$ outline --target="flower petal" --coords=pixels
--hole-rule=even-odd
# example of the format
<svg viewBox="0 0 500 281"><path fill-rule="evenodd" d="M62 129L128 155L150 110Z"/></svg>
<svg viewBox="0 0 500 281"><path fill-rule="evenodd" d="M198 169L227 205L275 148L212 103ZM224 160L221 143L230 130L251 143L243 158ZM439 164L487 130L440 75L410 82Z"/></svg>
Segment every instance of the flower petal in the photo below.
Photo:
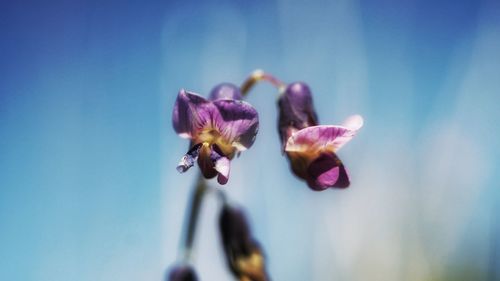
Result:
<svg viewBox="0 0 500 281"><path fill-rule="evenodd" d="M194 146L181 158L181 160L176 168L179 173L183 173L187 171L189 168L193 166L198 157L201 144L198 144Z"/></svg>
<svg viewBox="0 0 500 281"><path fill-rule="evenodd" d="M196 94L188 92L181 88L175 103L172 118L175 131L183 138L194 138L200 130L206 126L209 125L214 111L216 110L211 102Z"/></svg>
<svg viewBox="0 0 500 281"><path fill-rule="evenodd" d="M207 142L200 145L199 151L198 164L204 177L209 179L218 176L217 181L222 185L226 184L228 180L229 176L230 168L230 162L229 158L225 156L221 149L215 144L210 146Z"/></svg>
<svg viewBox="0 0 500 281"><path fill-rule="evenodd" d="M335 153L323 153L310 164L308 168L308 175L307 182L310 188L318 191L323 190L330 187L334 187L345 188L349 186L349 178L347 172L342 163Z"/></svg>
<svg viewBox="0 0 500 281"><path fill-rule="evenodd" d="M226 184L228 181L230 169L230 160L226 157L220 157L215 163L214 169L215 169L218 173L217 181L222 185Z"/></svg>
<svg viewBox="0 0 500 281"><path fill-rule="evenodd" d="M353 115L349 117L342 123L342 126L351 130L356 131L360 129L363 125L364 122L362 116L358 115Z"/></svg>
<svg viewBox="0 0 500 281"><path fill-rule="evenodd" d="M210 94L209 99L212 100L227 99L238 100L242 100L242 95L240 89L240 88L233 84L229 83L221 83L213 88Z"/></svg>
<svg viewBox="0 0 500 281"><path fill-rule="evenodd" d="M278 127L283 147L285 146L288 139L293 133L304 128L317 125L318 121L317 115L314 109L312 97L309 87L304 83L296 82L288 85L283 95L281 95L278 101L279 116Z"/></svg>
<svg viewBox="0 0 500 281"><path fill-rule="evenodd" d="M353 138L357 131L358 130L352 130L346 127L330 125L319 125L305 128L296 132L288 139L284 150L288 152L297 151L331 151L333 152L338 150L345 144Z"/></svg>
<svg viewBox="0 0 500 281"><path fill-rule="evenodd" d="M233 100L215 100L213 103L218 110L218 114L213 114L213 122L214 126L219 132L226 142L232 143L232 145L240 151L245 150L253 144L258 130L258 113L251 105L243 101Z"/></svg>
<svg viewBox="0 0 500 281"><path fill-rule="evenodd" d="M198 157L197 161L200 169L202 173L205 178L210 179L214 177L218 174L216 170L214 168L214 163L219 156L216 156L214 152L211 148L208 143L203 143L200 149L199 157Z"/></svg>
<svg viewBox="0 0 500 281"><path fill-rule="evenodd" d="M219 184L223 185L227 183L228 181L230 169L230 160L228 157L224 156L224 154L217 144L213 144L212 147L211 155L211 159L214 164L214 170L217 171L218 175L217 179L219 183Z"/></svg>
<svg viewBox="0 0 500 281"><path fill-rule="evenodd" d="M310 90L307 84L300 82L296 82L288 85L286 89L284 94L280 97L279 104L283 112L289 119L293 120L296 126L301 124L305 127L317 125L317 116L313 104L312 95ZM301 129L299 126L297 129Z"/></svg>

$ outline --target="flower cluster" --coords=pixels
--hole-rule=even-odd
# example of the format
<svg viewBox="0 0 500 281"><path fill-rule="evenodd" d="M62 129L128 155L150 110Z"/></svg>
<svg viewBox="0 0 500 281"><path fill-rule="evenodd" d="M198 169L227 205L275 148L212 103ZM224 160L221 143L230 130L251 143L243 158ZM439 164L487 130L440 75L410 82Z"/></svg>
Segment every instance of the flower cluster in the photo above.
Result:
<svg viewBox="0 0 500 281"><path fill-rule="evenodd" d="M249 148L254 142L259 123L257 111L249 104L243 101L240 88L231 84L225 83L217 86L212 90L208 100L196 94L182 90L178 94L173 113L173 124L176 131L180 136L191 140L190 149L182 158L177 167L179 172L185 172L197 161L202 173L205 178L217 177L219 184L226 184L229 177L230 161L237 154ZM343 145L350 141L363 124L363 118L358 115L350 116L341 126L331 125L319 125L317 114L314 109L311 91L305 83L297 82L286 85L279 85L283 89L278 100L278 127L281 140L283 153L288 157L292 171L298 177L306 181L310 188L317 191L325 190L330 187L339 188L345 188L349 186L350 180L346 169L336 153ZM251 79L250 83L245 83L243 89L248 90L256 81ZM258 78L268 78L272 76L259 73ZM273 78L273 83L277 84L279 80Z"/></svg>
<svg viewBox="0 0 500 281"><path fill-rule="evenodd" d="M179 172L184 173L197 162L201 172L194 190L188 220L184 249L183 262L172 268L168 276L168 281L195 281L199 279L191 264L190 259L197 220L202 200L210 188L204 179L217 178L218 183L223 185L228 182L230 171L230 163L233 158L253 145L259 126L258 113L250 104L242 100L245 94L259 81L267 81L279 89L278 108L278 129L283 153L288 159L292 172L299 178L305 181L312 190L319 191L331 188L345 188L349 186L350 180L346 169L336 153L344 145L349 142L363 125L363 118L358 115L351 116L341 125L320 125L314 107L311 91L305 83L297 82L286 85L274 77L261 71L255 71L240 87L227 83L220 84L213 88L207 99L199 95L182 89L178 94L172 116L174 129L180 136L190 140L189 149L176 167ZM223 189L216 189L222 204L219 219L219 231L227 265L236 278L243 281L266 281L270 279L266 270L266 259L262 248L253 236L247 219L242 209L229 205Z"/></svg>

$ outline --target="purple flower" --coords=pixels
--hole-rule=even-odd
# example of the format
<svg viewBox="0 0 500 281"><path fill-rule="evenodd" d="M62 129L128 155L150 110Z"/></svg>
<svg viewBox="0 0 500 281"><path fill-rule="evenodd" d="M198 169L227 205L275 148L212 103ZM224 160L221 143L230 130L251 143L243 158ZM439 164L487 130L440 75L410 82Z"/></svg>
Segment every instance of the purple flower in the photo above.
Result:
<svg viewBox="0 0 500 281"><path fill-rule="evenodd" d="M167 281L196 281L199 279L198 278L194 270L191 266L187 265L180 265L173 267L168 275Z"/></svg>
<svg viewBox="0 0 500 281"><path fill-rule="evenodd" d="M313 107L312 96L309 88L306 84L298 82L290 84L278 101L279 111L279 131L283 146L283 150L288 157L292 170L296 176L305 180L311 189L319 191L330 187L345 188L349 186L350 182L347 171L336 153L343 145L350 141L363 124L363 118L358 115L350 116L341 126L329 125L318 125L317 116Z"/></svg>
<svg viewBox="0 0 500 281"><path fill-rule="evenodd" d="M227 184L230 170L230 160L238 153L247 149L253 144L258 128L258 115L255 109L249 104L238 99L241 95L238 88L230 84L222 84L211 90L211 100L207 100L199 95L180 89L173 111L173 125L175 130L180 136L191 140L191 147L177 166L177 170L182 173L189 169L197 161L200 168L205 178L212 178L216 176L219 184Z"/></svg>

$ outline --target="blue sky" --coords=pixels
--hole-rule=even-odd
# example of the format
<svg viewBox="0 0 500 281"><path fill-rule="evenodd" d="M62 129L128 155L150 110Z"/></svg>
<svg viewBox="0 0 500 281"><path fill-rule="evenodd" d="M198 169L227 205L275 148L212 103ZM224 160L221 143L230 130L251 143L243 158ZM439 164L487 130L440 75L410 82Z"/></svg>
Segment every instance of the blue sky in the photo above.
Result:
<svg viewBox="0 0 500 281"><path fill-rule="evenodd" d="M340 1L213 1L147 1L53 1L49 3L1 2L0 11L0 280L160 280L177 256L184 209L196 174L194 170L180 176L174 168L188 145L174 134L169 116L180 87L206 95L217 82L241 83L254 69L261 68L287 82L304 81L311 87L321 123L336 124L355 112L364 116L365 126L356 138L339 153L352 174L352 185L347 191L312 192L289 172L287 162L281 155L276 129L276 94L272 86L258 85L248 98L260 113L260 131L254 146L233 163L231 179L225 188L231 199L247 208L255 233L267 251L271 276L276 280L454 280L459 276L480 281L500 274L492 257L498 251L500 195L498 190L500 99L500 6L497 1ZM203 210L195 263L202 280L232 280L225 270L215 225L218 202L209 197Z"/></svg>

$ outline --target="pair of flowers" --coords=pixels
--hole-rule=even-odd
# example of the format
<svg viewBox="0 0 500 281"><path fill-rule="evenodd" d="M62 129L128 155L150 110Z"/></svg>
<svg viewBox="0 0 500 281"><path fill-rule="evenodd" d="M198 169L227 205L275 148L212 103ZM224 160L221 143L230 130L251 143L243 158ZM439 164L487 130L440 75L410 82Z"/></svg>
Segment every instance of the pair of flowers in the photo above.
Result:
<svg viewBox="0 0 500 281"><path fill-rule="evenodd" d="M220 184L226 184L229 178L230 166L230 161L236 155L252 146L258 130L258 113L250 104L242 100L240 88L231 84L225 83L217 86L212 90L208 100L196 94L182 90L178 94L173 113L173 123L175 131L182 137L191 140L190 150L183 156L177 168L178 172L185 172L197 162L205 178L216 178ZM291 168L295 175L306 181L309 187L314 190L324 190L330 187L344 188L349 186L349 176L343 164L336 154L339 149L350 140L363 125L363 118L358 115L350 116L341 126L329 125L318 125L318 119L313 106L311 91L305 83L296 82L288 85L280 96L278 102L279 113L278 127L283 149L283 153L287 155Z"/></svg>

